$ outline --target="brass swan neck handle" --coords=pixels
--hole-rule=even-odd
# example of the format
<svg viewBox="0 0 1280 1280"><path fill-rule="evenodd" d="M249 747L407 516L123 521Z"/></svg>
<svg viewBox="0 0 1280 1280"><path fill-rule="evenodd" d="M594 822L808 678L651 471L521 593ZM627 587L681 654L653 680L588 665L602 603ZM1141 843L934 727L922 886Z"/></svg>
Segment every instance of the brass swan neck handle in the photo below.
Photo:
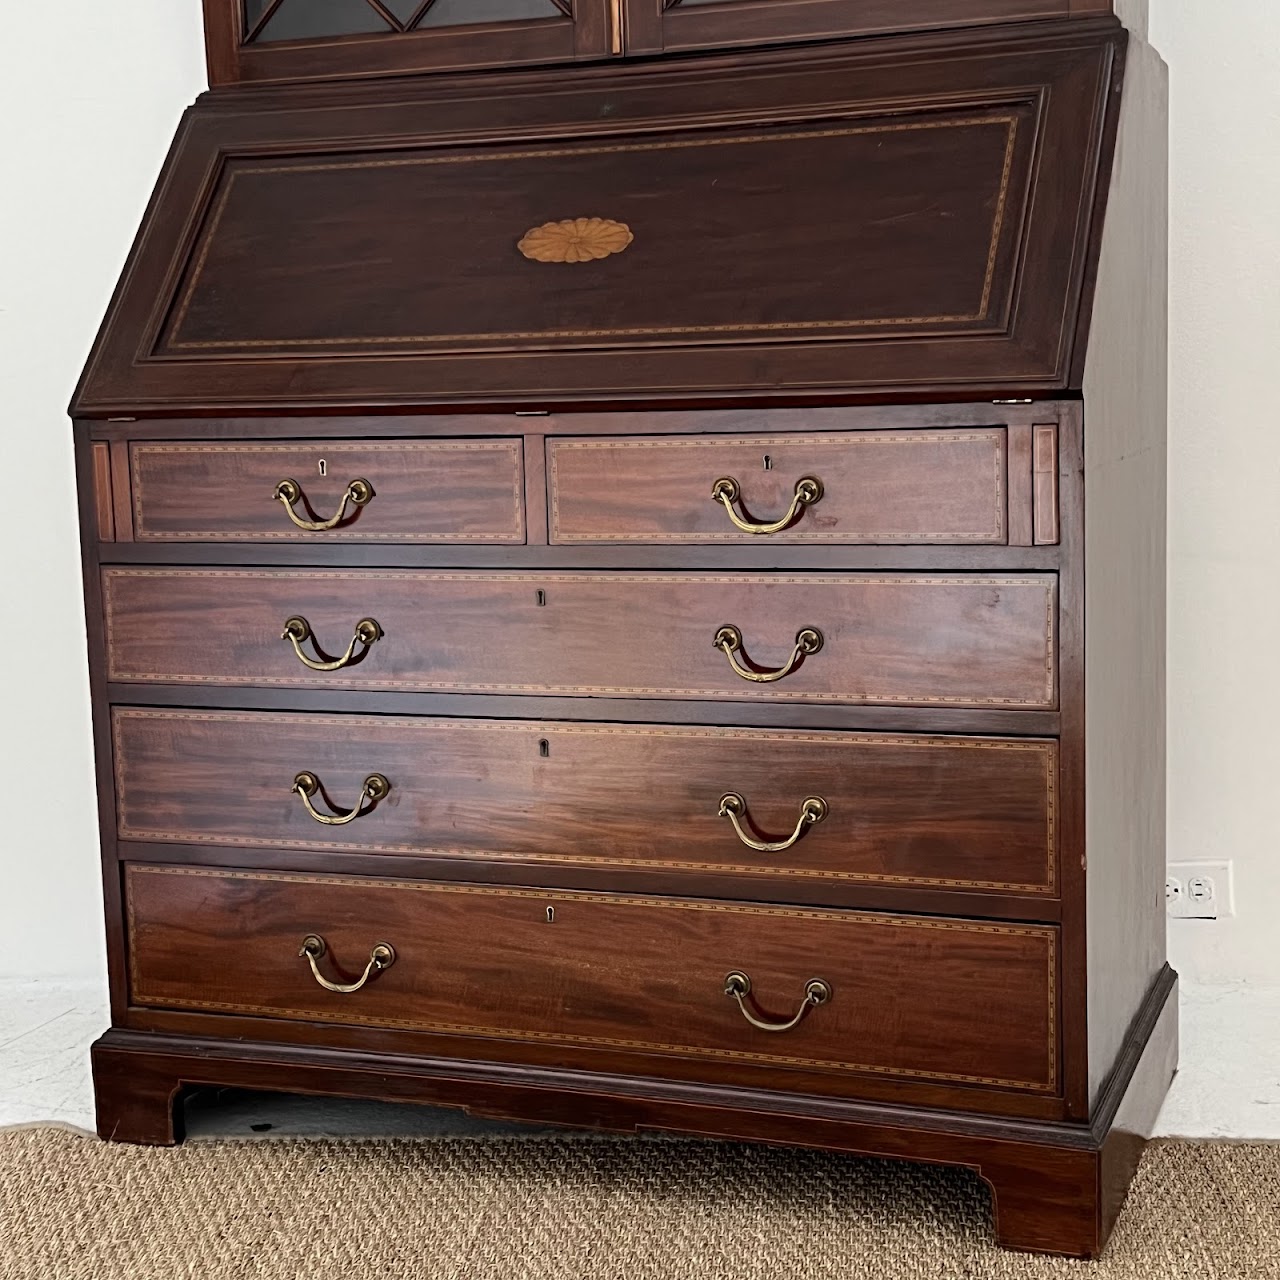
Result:
<svg viewBox="0 0 1280 1280"><path fill-rule="evenodd" d="M344 814L329 815L320 813L312 804L312 797L319 793L321 785L316 775L308 771L301 771L295 777L292 789L301 799L307 812L313 820L324 825L335 826L345 825L370 812L377 803L389 793L391 785L386 777L378 773L374 773L365 778L360 797L354 809Z"/></svg>
<svg viewBox="0 0 1280 1280"><path fill-rule="evenodd" d="M716 632L713 643L714 647L724 652L734 672L742 679L756 683L768 683L781 680L795 670L805 656L815 654L823 647L823 636L819 630L806 626L797 633L793 652L784 665L778 669L766 671L755 670L742 664L735 655L742 653L744 642L741 631L734 625L724 625Z"/></svg>
<svg viewBox="0 0 1280 1280"><path fill-rule="evenodd" d="M744 1018L754 1027L762 1031L777 1033L789 1031L800 1023L809 1009L827 1003L832 999L833 991L831 984L820 978L811 979L806 985L802 1002L795 1015L787 1021L778 1023L764 1021L754 1015L745 1001L753 989L750 977L742 971L733 971L726 975L724 989L725 995L735 999Z"/></svg>
<svg viewBox="0 0 1280 1280"><path fill-rule="evenodd" d="M328 949L324 938L311 933L304 938L298 956L308 960L314 980L327 991L342 994L350 994L358 991L365 986L373 974L391 966L395 962L396 954L391 944L383 942L376 943L371 951L369 959L360 978L349 984L334 983L320 973L317 960L324 957Z"/></svg>
<svg viewBox="0 0 1280 1280"><path fill-rule="evenodd" d="M292 616L285 621L281 639L290 641L297 657L306 667L316 671L335 671L350 665L383 636L382 628L374 618L365 617L356 624L352 639L343 654L335 660L312 659L302 651L302 645L308 640L314 638L312 629L306 618L301 616ZM357 644L363 646L361 653L356 655Z"/></svg>
<svg viewBox="0 0 1280 1280"><path fill-rule="evenodd" d="M791 503L786 513L774 522L756 522L738 514L733 505L740 500L741 487L734 477L721 477L714 482L711 493L712 499L722 504L734 526L744 532L755 535L770 535L783 531L796 521L808 507L820 501L823 495L823 486L816 477L806 476L796 482Z"/></svg>
<svg viewBox="0 0 1280 1280"><path fill-rule="evenodd" d="M281 502L293 524L300 529L308 531L328 531L337 527L346 516L348 504L357 509L367 504L374 497L374 491L369 481L362 478L353 479L346 487L337 512L328 520L312 521L300 517L294 507L303 499L303 490L296 480L287 477L277 483L272 498Z"/></svg>
<svg viewBox="0 0 1280 1280"><path fill-rule="evenodd" d="M829 811L828 803L821 797L808 797L802 802L800 815L793 833L788 837L776 842L761 841L754 838L745 828L742 820L747 817L746 800L739 793L728 793L721 797L718 815L729 819L740 841L749 848L761 852L780 852L788 849L797 843L806 830L826 818Z"/></svg>

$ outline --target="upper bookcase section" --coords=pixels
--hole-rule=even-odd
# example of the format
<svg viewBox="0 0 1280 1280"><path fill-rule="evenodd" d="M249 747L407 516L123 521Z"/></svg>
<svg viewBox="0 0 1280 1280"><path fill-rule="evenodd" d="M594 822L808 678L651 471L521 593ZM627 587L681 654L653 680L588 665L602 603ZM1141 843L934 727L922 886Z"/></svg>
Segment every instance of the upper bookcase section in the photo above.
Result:
<svg viewBox="0 0 1280 1280"><path fill-rule="evenodd" d="M1052 394L1079 385L1127 34L1113 19L971 33L967 42L935 35L691 62L415 79L369 84L207 95L186 116L86 372L75 410L92 416L475 404L535 408L581 403L1012 397Z"/></svg>
<svg viewBox="0 0 1280 1280"><path fill-rule="evenodd" d="M1095 16L1112 12L1112 0L204 0L210 82L214 87L238 83L277 83L462 69L596 61L668 53L1045 19Z"/></svg>

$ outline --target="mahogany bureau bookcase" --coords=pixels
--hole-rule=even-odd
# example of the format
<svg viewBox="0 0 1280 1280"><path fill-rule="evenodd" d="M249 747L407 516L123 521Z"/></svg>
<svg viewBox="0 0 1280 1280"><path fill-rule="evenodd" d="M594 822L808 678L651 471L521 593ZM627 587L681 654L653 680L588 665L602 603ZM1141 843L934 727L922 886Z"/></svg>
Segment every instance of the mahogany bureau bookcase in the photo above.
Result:
<svg viewBox="0 0 1280 1280"><path fill-rule="evenodd" d="M174 1143L184 1087L224 1086L434 1102L489 1116L763 1141L971 1166L993 1187L998 1238L1011 1247L1092 1256L1104 1245L1175 1065L1177 1003L1163 936L1165 85L1160 59L1099 0L205 0L212 88L186 114L74 400L113 1019L92 1053L102 1136Z"/></svg>

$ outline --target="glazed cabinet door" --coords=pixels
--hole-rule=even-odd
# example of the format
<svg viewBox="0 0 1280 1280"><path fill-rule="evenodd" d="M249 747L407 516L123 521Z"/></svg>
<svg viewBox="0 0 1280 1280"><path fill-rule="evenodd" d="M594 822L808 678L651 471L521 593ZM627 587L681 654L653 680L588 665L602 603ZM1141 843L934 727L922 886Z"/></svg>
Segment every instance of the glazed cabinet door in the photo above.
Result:
<svg viewBox="0 0 1280 1280"><path fill-rule="evenodd" d="M1023 20L1066 17L1110 12L1111 0L917 0L908 6L901 0L621 0L626 52L640 54L829 38Z"/></svg>
<svg viewBox="0 0 1280 1280"><path fill-rule="evenodd" d="M480 67L550 63L606 57L620 38L618 24L610 22L612 0L204 0L211 84L282 81Z"/></svg>

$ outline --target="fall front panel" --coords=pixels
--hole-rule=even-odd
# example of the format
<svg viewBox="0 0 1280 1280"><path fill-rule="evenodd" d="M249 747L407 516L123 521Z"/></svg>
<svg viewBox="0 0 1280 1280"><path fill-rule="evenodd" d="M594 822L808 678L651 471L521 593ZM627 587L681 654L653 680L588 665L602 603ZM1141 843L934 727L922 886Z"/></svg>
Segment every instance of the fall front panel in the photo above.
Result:
<svg viewBox="0 0 1280 1280"><path fill-rule="evenodd" d="M485 147L280 161L232 160L224 168L160 350L163 354L419 352L673 342L734 342L893 333L1001 330L1006 322L1034 128L1025 109L832 126L669 135L658 140L532 147ZM822 209L821 219L796 216L805 209ZM924 169L934 176L926 189L917 180Z"/></svg>

